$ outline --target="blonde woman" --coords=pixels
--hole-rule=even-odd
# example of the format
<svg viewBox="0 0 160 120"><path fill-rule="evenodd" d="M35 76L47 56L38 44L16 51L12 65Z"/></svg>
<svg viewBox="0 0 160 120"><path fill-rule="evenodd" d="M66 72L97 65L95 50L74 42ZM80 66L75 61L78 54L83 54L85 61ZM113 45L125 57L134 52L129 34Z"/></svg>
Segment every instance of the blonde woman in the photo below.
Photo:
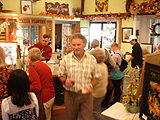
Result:
<svg viewBox="0 0 160 120"><path fill-rule="evenodd" d="M98 67L100 71L102 76L99 78L97 83L94 87L92 92L93 98L93 120L102 120L104 119L102 115L101 114L101 104L104 97L107 91L107 88L106 90L108 83L108 72L106 64L104 62L105 57L105 53L104 49L100 48L96 48L89 53L94 56L96 59L98 66Z"/></svg>
<svg viewBox="0 0 160 120"><path fill-rule="evenodd" d="M1 92L0 97L0 110L1 108L1 104L3 99L8 96L8 94L7 90L8 90L7 86L8 82L8 77L9 79L10 73L13 71L11 69L7 68L7 63L6 65L5 60L6 56L4 51L2 47L0 47L0 94ZM0 111L0 120L2 118L1 109Z"/></svg>
<svg viewBox="0 0 160 120"><path fill-rule="evenodd" d="M55 98L55 92L52 81L52 74L51 70L45 63L41 61L41 53L39 49L40 48L33 48L28 52L29 66L30 64L29 71L29 78L31 82L30 87L30 91L35 92L39 102L41 100L41 96L40 92L42 89L42 99L45 110L45 112L47 120L51 120L51 109L53 105ZM36 70L37 68L37 72Z"/></svg>
<svg viewBox="0 0 160 120"><path fill-rule="evenodd" d="M155 53L159 53L160 51L160 42L157 46L157 51L156 49Z"/></svg>
<svg viewBox="0 0 160 120"><path fill-rule="evenodd" d="M123 70L122 72L119 67L121 65L122 57L124 60L124 57L122 53L120 51L119 46L118 44L114 42L113 44L112 42L111 49L114 53L112 56L112 57L115 62L116 64L117 62L116 66L110 74L110 78L113 84L114 88L114 98L112 104L113 104L120 101L121 92L120 85L121 87L121 82L124 76ZM106 96L109 98L112 96ZM119 66L117 65L118 63L119 65Z"/></svg>

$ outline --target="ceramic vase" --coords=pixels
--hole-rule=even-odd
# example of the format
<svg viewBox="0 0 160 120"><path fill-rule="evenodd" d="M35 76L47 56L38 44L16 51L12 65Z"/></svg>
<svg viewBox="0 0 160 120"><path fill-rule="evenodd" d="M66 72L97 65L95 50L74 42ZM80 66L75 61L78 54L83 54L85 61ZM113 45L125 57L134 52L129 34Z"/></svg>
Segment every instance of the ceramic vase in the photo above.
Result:
<svg viewBox="0 0 160 120"><path fill-rule="evenodd" d="M128 108L127 107L127 111L131 113L137 113L138 111L138 107L135 108L131 106Z"/></svg>

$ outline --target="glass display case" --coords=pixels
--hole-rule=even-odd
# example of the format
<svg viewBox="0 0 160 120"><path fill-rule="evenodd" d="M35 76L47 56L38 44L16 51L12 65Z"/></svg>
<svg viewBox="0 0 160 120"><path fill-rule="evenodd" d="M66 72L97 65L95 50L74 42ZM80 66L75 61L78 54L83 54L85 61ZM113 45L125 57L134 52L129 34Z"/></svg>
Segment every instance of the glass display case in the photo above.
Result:
<svg viewBox="0 0 160 120"><path fill-rule="evenodd" d="M160 106L160 66L154 65L155 64L146 63L145 66L145 71L143 87L142 98L140 110L140 118L142 118L142 115L145 114L149 119L154 120L159 120L160 118L160 112L159 114Z"/></svg>
<svg viewBox="0 0 160 120"><path fill-rule="evenodd" d="M16 64L17 63L16 59L17 61L17 51L16 53L17 49L17 42L0 42L0 46L4 49L6 56L5 62L8 64Z"/></svg>
<svg viewBox="0 0 160 120"><path fill-rule="evenodd" d="M31 25L33 26L29 25L21 25L21 29L24 37L23 38L23 45L27 46L31 46L33 44L39 43L39 26L35 26Z"/></svg>

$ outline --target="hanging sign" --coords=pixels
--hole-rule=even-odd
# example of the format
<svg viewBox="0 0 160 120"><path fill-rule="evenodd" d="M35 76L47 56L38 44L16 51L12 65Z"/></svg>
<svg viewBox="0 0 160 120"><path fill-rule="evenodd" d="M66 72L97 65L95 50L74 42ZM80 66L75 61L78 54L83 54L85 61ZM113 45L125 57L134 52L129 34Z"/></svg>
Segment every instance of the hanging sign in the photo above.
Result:
<svg viewBox="0 0 160 120"><path fill-rule="evenodd" d="M18 18L18 24L21 24L26 25L24 24L31 25L46 25L46 19L41 19L27 18Z"/></svg>
<svg viewBox="0 0 160 120"><path fill-rule="evenodd" d="M49 3L45 2L45 6L46 12L48 12L54 14L58 14L69 15L69 5L64 3L62 4L61 4L58 2L57 2L54 4L50 2Z"/></svg>

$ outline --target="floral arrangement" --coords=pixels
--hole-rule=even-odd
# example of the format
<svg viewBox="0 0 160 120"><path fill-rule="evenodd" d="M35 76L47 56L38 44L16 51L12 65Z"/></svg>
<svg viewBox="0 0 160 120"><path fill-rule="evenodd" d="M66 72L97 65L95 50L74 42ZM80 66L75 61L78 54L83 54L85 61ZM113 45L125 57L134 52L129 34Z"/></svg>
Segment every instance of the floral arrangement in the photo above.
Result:
<svg viewBox="0 0 160 120"><path fill-rule="evenodd" d="M139 74L139 69L133 68L132 68L131 72L129 73L133 75L130 76L129 84L126 89L126 90L123 91L125 95L122 99L122 101L123 105L127 108L125 109L129 110L127 109L131 107L134 112L134 109L136 113L139 105L140 99L141 98L136 98L136 94L138 89L139 84L138 83L139 77L138 79L137 74Z"/></svg>
<svg viewBox="0 0 160 120"><path fill-rule="evenodd" d="M125 20L130 17L131 17L132 14L149 14L153 13L154 15L156 12L156 15L160 15L159 7L160 1L160 0L151 0L148 2L143 2L139 4L137 4L134 2L132 1L134 0L126 0L126 11L128 12L124 13L120 13L120 12L115 14L111 13L94 15L86 15L82 16L83 19L90 20L99 19L103 19L107 20L106 19L111 17L112 18L115 20L115 19L120 18Z"/></svg>
<svg viewBox="0 0 160 120"><path fill-rule="evenodd" d="M24 48L22 56L21 55L21 50L19 45L17 48L17 57L18 61L17 65L18 69L21 69L25 71L26 73L27 71L27 70L29 66L27 64L27 60L25 58L25 46Z"/></svg>
<svg viewBox="0 0 160 120"><path fill-rule="evenodd" d="M13 32L13 29L16 27L17 23L18 22L10 20L9 22L10 28L10 32Z"/></svg>
<svg viewBox="0 0 160 120"><path fill-rule="evenodd" d="M148 104L149 108L148 112L154 119L159 120L160 118L160 83L152 81L150 81L150 86L148 98ZM152 76L151 79L154 80L156 79L158 82L160 79L160 75L158 74L156 74L152 72L151 75Z"/></svg>
<svg viewBox="0 0 160 120"><path fill-rule="evenodd" d="M55 17L59 18L68 19L74 19L75 15L71 16L60 14L53 14L49 12L43 13L45 12L41 12L41 13L38 14L41 15L46 15Z"/></svg>
<svg viewBox="0 0 160 120"><path fill-rule="evenodd" d="M82 20L85 20L83 19L88 20L95 20L93 19L100 20L104 20L112 18L115 20L118 18L120 18L126 20L126 19L131 17L131 13L127 12L128 13L121 13L119 12L116 14L110 12L110 14L100 14L96 15L98 14L94 15L82 15Z"/></svg>
<svg viewBox="0 0 160 120"><path fill-rule="evenodd" d="M18 62L14 63L13 62L12 58L13 60L13 56L9 59L11 59L11 64L7 67L14 70L17 69L21 69L25 71L26 73L27 71L29 66L26 59L25 54L25 46L23 52L22 50L18 44L16 51L17 53L17 59L16 57L17 61ZM22 55L21 56L21 51L22 51Z"/></svg>
<svg viewBox="0 0 160 120"><path fill-rule="evenodd" d="M126 68L123 72L125 76L126 75L130 75L131 69Z"/></svg>
<svg viewBox="0 0 160 120"><path fill-rule="evenodd" d="M133 2L131 1L133 0L130 0L128 4L130 4L130 9L128 10L132 13L131 14L143 13L142 14L146 13L150 13L149 14L153 12L156 12L156 14L159 14L159 6L160 0L151 0L148 2L142 2L141 4L137 4Z"/></svg>
<svg viewBox="0 0 160 120"><path fill-rule="evenodd" d="M5 32L5 29L7 25L11 25L10 24L9 22L3 22L0 26L0 33L3 32Z"/></svg>

